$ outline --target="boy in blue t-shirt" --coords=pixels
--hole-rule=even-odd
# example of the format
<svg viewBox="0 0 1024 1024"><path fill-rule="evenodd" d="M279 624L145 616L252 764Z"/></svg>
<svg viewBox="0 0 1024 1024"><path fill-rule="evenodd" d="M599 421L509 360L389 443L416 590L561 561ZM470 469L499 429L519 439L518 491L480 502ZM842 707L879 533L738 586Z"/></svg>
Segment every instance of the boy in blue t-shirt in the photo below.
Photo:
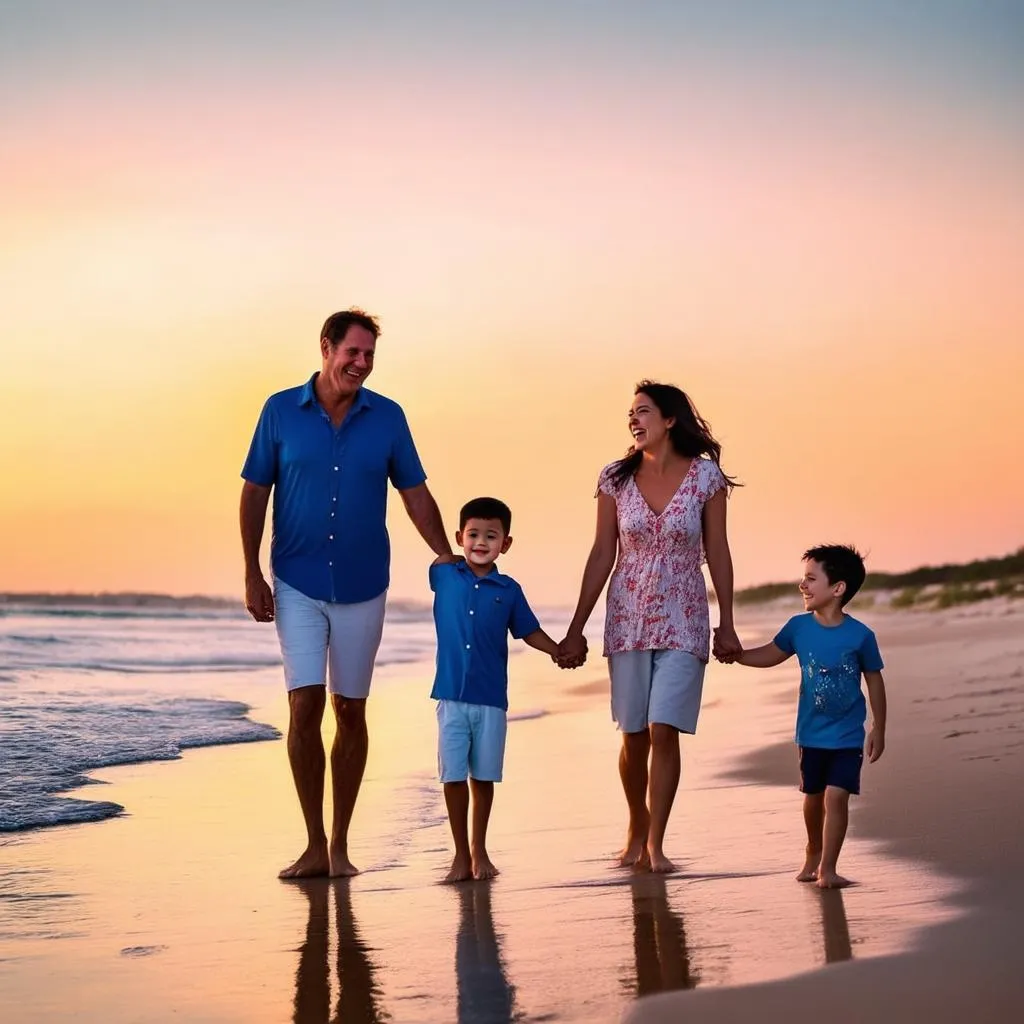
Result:
<svg viewBox="0 0 1024 1024"><path fill-rule="evenodd" d="M837 863L847 829L850 795L860 792L860 774L865 748L869 762L877 761L885 749L886 697L882 673L883 663L873 630L842 611L862 585L866 574L863 560L854 548L837 544L813 547L804 554L804 572L799 586L807 614L792 616L769 644L741 652L734 660L752 667L774 667L796 653L801 670L796 730L807 833L806 863L796 877L799 881L814 882L821 888L839 888L851 883L837 874ZM860 683L863 674L873 721L865 739L866 704Z"/></svg>
<svg viewBox="0 0 1024 1024"><path fill-rule="evenodd" d="M558 644L542 630L521 589L514 579L498 572L494 562L511 547L511 511L505 503L493 498L476 498L462 507L456 541L464 549L464 561L431 565L429 574L437 639L437 667L431 697L438 701L438 767L456 851L445 882L490 878L498 873L486 851L486 832L494 794L494 782L501 782L506 733L508 633L556 659ZM468 829L470 793L473 799L472 839Z"/></svg>

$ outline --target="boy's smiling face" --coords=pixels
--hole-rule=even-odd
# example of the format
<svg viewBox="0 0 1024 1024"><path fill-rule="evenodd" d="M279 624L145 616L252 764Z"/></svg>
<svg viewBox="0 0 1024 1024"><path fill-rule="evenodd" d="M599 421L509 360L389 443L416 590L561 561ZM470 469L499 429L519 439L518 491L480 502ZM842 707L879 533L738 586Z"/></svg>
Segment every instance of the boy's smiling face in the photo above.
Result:
<svg viewBox="0 0 1024 1024"><path fill-rule="evenodd" d="M808 559L803 563L804 570L799 587L807 611L820 611L841 599L846 587L844 581L834 584L830 583L824 568L820 563L812 559Z"/></svg>
<svg viewBox="0 0 1024 1024"><path fill-rule="evenodd" d="M506 535L499 519L469 518L462 529L456 533L457 543L462 547L467 563L478 568L489 568L497 559L499 555L505 553L512 544L512 535Z"/></svg>

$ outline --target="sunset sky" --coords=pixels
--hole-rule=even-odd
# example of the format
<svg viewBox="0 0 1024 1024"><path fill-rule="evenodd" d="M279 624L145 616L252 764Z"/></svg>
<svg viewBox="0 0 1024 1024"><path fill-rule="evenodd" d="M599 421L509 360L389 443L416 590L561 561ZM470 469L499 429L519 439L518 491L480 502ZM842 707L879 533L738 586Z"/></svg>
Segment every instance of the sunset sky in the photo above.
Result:
<svg viewBox="0 0 1024 1024"><path fill-rule="evenodd" d="M238 595L243 579L237 520L240 469L260 406L269 393L303 382L319 365L317 330L328 312L358 304L379 315L383 329L371 385L405 406L433 489L452 528L461 502L491 492L512 504L516 544L503 563L536 603L572 603L593 530L595 480L601 467L624 452L633 382L645 376L675 382L690 393L724 445L723 466L745 484L730 501L730 533L739 584L796 577L801 550L818 540L853 540L877 570L1008 553L1024 543L1024 5L1006 2L539 3L154 3L45 0L0 4L0 590L143 590ZM428 554L393 497L393 595L425 598Z"/></svg>

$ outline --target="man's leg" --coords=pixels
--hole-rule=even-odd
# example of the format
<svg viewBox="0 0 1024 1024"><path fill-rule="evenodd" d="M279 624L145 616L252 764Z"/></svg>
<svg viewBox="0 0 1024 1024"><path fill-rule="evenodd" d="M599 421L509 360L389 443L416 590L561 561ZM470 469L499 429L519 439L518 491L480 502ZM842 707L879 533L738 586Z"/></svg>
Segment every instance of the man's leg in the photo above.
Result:
<svg viewBox="0 0 1024 1024"><path fill-rule="evenodd" d="M679 783L681 770L679 738L679 732L675 727L662 723L652 723L650 727L651 744L650 793L650 829L647 844L651 870L657 872L672 872L676 867L664 854L663 843L669 817Z"/></svg>
<svg viewBox="0 0 1024 1024"><path fill-rule="evenodd" d="M290 765L307 832L307 849L294 863L280 872L279 877L285 879L311 877L328 874L329 866L327 841L323 821L325 755L321 732L321 726L326 700L326 691L324 685L310 685L291 690L288 695L290 716L287 744Z"/></svg>
<svg viewBox="0 0 1024 1024"><path fill-rule="evenodd" d="M337 727L331 758L333 797L333 821L329 854L329 872L332 877L353 875L359 873L348 857L348 831L366 765L368 750L368 736L365 714L366 700L331 694Z"/></svg>

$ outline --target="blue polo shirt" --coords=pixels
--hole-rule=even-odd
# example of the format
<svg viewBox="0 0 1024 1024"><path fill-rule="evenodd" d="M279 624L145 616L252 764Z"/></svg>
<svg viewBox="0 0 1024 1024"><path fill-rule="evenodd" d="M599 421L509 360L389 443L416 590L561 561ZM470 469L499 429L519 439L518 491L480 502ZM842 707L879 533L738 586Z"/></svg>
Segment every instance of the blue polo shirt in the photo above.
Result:
<svg viewBox="0 0 1024 1024"><path fill-rule="evenodd" d="M264 404L241 475L244 479L260 486L273 486L273 528L271 560L273 575L315 600L352 604L378 597L389 585L390 543L385 521L388 481L401 491L422 484L426 479L403 411L397 403L362 386L340 427L335 428L314 392L315 373L306 384L274 394Z"/></svg>
<svg viewBox="0 0 1024 1024"><path fill-rule="evenodd" d="M433 611L437 638L437 667L431 697L508 709L507 689L508 633L518 640L541 628L517 581L493 568L485 577L478 577L465 562L432 565L429 575L430 585L434 593Z"/></svg>
<svg viewBox="0 0 1024 1024"><path fill-rule="evenodd" d="M774 644L787 654L796 654L802 670L797 713L796 741L800 746L833 749L863 748L865 734L866 704L861 683L863 672L881 671L884 667L875 635L868 626L847 614L837 626L824 626L816 620L812 612L793 616L774 637Z"/></svg>

